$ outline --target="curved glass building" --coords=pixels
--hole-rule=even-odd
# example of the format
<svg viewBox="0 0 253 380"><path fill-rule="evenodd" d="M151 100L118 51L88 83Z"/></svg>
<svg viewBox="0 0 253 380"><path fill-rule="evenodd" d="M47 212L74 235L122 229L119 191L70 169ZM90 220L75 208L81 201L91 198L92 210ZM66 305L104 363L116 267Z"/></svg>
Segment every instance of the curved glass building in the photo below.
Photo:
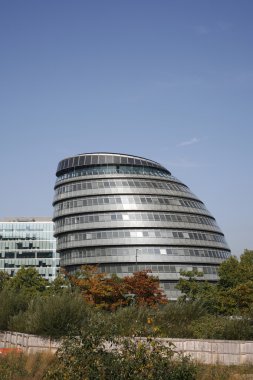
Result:
<svg viewBox="0 0 253 380"><path fill-rule="evenodd" d="M136 271L148 269L160 279L161 285L170 299L178 298L179 293L175 288L181 270L189 271L195 269L204 273L203 279L210 281L217 281L217 269L221 262L230 257L230 251L223 234L216 222L203 203L190 190L187 186L173 176L166 168L151 160L126 154L102 153L79 154L60 161L56 174L57 178L55 186L54 209L55 235L57 239L57 250L60 254L60 265L70 272L85 264L99 264L100 271L121 276L128 275Z"/></svg>

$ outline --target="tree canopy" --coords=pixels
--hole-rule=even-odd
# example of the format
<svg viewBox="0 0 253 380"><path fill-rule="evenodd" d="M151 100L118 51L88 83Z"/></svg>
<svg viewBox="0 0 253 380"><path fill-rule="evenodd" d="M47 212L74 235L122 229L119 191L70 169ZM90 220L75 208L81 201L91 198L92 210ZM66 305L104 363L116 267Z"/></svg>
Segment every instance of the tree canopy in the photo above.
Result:
<svg viewBox="0 0 253 380"><path fill-rule="evenodd" d="M121 278L116 275L109 277L104 273L98 273L98 266L87 266L82 267L77 273L69 276L70 283L75 287L79 288L86 302L99 308L110 310L114 310L119 306L125 306L131 303L153 306L157 304L162 304L167 302L167 298L159 286L159 280L155 277L148 273L148 271L135 272L132 276L128 276Z"/></svg>
<svg viewBox="0 0 253 380"><path fill-rule="evenodd" d="M27 292L32 293L40 292L46 290L46 286L48 285L48 281L42 277L34 267L24 268L26 267L21 267L18 271L15 276L11 278L8 282L8 286L12 289L18 291L22 290Z"/></svg>
<svg viewBox="0 0 253 380"><path fill-rule="evenodd" d="M251 310L253 303L253 250L245 250L241 257L239 258L232 256L221 264L218 271L219 277L217 284L212 284L205 281L201 281L198 272L182 273L182 277L179 282L178 287L183 294L180 300L199 301L207 307L208 311L214 313L231 315L234 314L243 314L247 313Z"/></svg>

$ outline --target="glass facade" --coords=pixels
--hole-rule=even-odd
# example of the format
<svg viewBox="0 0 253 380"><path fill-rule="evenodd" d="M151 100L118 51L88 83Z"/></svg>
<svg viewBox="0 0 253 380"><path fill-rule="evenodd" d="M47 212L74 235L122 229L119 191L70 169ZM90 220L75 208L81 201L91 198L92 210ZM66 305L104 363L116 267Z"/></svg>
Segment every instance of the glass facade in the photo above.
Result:
<svg viewBox="0 0 253 380"><path fill-rule="evenodd" d="M71 171L61 175L56 181L61 181L65 179L76 177L94 175L123 174L150 175L152 176L167 177L171 176L166 170L150 167L134 166L104 165L99 166L92 166L79 169L71 170Z"/></svg>
<svg viewBox="0 0 253 380"><path fill-rule="evenodd" d="M55 222L57 228L71 225L74 229L76 224L86 223L90 225L92 223L101 223L101 228L103 228L103 223L114 221L123 221L121 222L130 221L151 221L177 223L183 223L204 224L217 227L216 221L213 218L204 216L196 215L159 212L116 212L112 213L103 213L89 214L77 216L64 217L60 219ZM90 227L92 228L92 224Z"/></svg>
<svg viewBox="0 0 253 380"><path fill-rule="evenodd" d="M59 255L56 251L56 240L54 236L54 223L48 218L6 218L4 219L0 219L0 270L9 273L12 277L19 270L21 266L28 267L35 267L43 277L50 281L54 280L59 270Z"/></svg>
<svg viewBox="0 0 253 380"><path fill-rule="evenodd" d="M57 239L57 249L60 253L60 264L68 271L72 272L84 264L99 264L99 271L107 273L115 273L120 276L128 275L137 270L151 270L153 274L159 277L161 285L170 299L178 298L179 293L175 287L180 276L180 271L197 269L203 273L203 279L215 282L218 278L217 271L219 264L230 256L230 251L223 234L213 217L206 208L203 202L194 195L189 188L158 163L141 157L109 153L91 153L79 155L62 160L57 167L54 202L55 235Z"/></svg>

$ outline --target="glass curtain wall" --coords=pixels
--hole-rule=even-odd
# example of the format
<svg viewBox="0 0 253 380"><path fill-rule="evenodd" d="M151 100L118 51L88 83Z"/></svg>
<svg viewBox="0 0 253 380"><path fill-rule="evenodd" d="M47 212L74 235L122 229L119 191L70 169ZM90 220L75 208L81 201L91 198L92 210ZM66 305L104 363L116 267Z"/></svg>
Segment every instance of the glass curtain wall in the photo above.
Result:
<svg viewBox="0 0 253 380"><path fill-rule="evenodd" d="M190 271L196 269L204 274L202 279L214 282L218 280L218 266L230 256L230 250L223 234L212 215L206 208L204 203L183 183L172 175L170 171L158 163L148 159L125 154L101 153L82 154L64 159L57 166L55 192L53 203L54 209L55 235L57 239L57 249L61 255L60 263L68 272L73 272L85 264L97 264L101 272L123 276L128 275L137 270L150 270L158 278L169 299L176 299L180 294L175 287L180 276L180 271Z"/></svg>
<svg viewBox="0 0 253 380"><path fill-rule="evenodd" d="M56 277L59 269L59 256L56 250L56 240L54 237L54 223L48 218L6 218L4 219L0 219L0 270L6 272L12 276L23 266L26 267L35 267L41 275L48 280L51 281Z"/></svg>

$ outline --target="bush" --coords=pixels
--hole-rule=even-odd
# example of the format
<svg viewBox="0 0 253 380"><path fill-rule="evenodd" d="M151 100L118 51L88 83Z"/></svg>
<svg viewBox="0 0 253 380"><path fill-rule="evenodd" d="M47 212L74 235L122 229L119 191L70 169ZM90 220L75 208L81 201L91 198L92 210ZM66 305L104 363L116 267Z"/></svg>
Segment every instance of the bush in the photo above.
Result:
<svg viewBox="0 0 253 380"><path fill-rule="evenodd" d="M38 296L31 301L27 310L12 317L9 324L9 328L13 331L19 331L49 337L56 339L68 334L71 330L80 328L83 324L88 323L90 309L83 301L80 295L67 292L66 293L46 296Z"/></svg>
<svg viewBox="0 0 253 380"><path fill-rule="evenodd" d="M29 300L27 296L22 292L16 292L16 291L12 289L4 288L0 293L0 330L8 330L8 328L9 322L12 317L20 312L22 312L22 313L27 309Z"/></svg>
<svg viewBox="0 0 253 380"><path fill-rule="evenodd" d="M194 380L196 373L196 367L187 357L183 357L174 352L171 347L165 347L154 341L140 342L133 341L129 338L115 340L107 335L100 335L100 325L96 327L92 326L93 332L83 331L76 336L65 339L62 346L57 352L55 361L45 375L46 380L59 380L63 379L70 380L81 380L85 379L90 380L96 379L105 380L140 380L144 379L155 380Z"/></svg>
<svg viewBox="0 0 253 380"><path fill-rule="evenodd" d="M155 315L158 311L155 309L143 306L142 307L133 305L135 306L131 306L123 308L119 308L115 313L111 314L110 319L110 323L113 327L113 331L115 335L122 336L150 336L155 335L155 331L153 327L153 322Z"/></svg>
<svg viewBox="0 0 253 380"><path fill-rule="evenodd" d="M211 315L207 315L202 317L198 320L194 321L191 326L193 335L193 338L200 339L214 339L237 340L248 340L253 338L253 331L252 326L250 321L246 319L231 319L228 317L215 316Z"/></svg>
<svg viewBox="0 0 253 380"><path fill-rule="evenodd" d="M193 334L191 325L192 321L198 320L202 316L206 315L206 311L204 307L200 303L196 302L172 302L160 308L159 312L156 314L154 322L159 328L159 335L165 337L186 338L190 338Z"/></svg>

